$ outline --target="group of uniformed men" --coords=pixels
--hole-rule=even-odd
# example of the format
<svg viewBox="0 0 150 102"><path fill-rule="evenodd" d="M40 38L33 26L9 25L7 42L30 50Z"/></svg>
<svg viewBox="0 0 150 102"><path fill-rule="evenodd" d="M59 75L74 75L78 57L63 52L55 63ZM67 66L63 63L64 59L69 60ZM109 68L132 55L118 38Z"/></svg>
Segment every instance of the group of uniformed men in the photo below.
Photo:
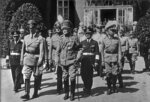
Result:
<svg viewBox="0 0 150 102"><path fill-rule="evenodd" d="M135 62L137 59L138 51L138 40L134 37L132 32L130 32L130 37L125 37L125 33L123 33L123 29L118 31L118 25L116 21L110 21L104 26L97 25L94 30L92 27L85 27L81 22L78 30L76 27L73 31L72 23L68 20L64 20L62 24L57 21L54 25L53 30L48 30L48 37L46 38L42 37L42 33L40 28L35 20L28 20L29 33L23 39L22 35L20 38L20 33L25 31L22 29L20 29L20 32L18 31L13 32L13 40L9 43L10 45L8 53L11 67L14 84L14 91L17 92L21 88L21 84L25 83L25 94L20 98L25 99L30 99L30 79L33 72L34 74L34 93L32 98L38 98L38 91L40 88L42 77L42 73L45 67L47 67L47 70L53 71L55 66L55 71L57 75L57 93L61 94L63 90L62 78L64 81L64 94L65 92L64 100L67 100L69 97L69 89L70 91L70 100L72 101L74 100L76 83L77 68L80 66L81 77L84 84L83 91L90 96L93 82L93 71L96 70L99 76L103 76L103 72L105 71L107 86L108 87L107 94L116 93L117 91L116 83L118 78L119 84L120 89L123 87L122 72L126 55L131 68L131 72L134 73L135 71ZM69 78L70 80L70 90L69 87ZM23 72L23 78L21 76Z"/></svg>

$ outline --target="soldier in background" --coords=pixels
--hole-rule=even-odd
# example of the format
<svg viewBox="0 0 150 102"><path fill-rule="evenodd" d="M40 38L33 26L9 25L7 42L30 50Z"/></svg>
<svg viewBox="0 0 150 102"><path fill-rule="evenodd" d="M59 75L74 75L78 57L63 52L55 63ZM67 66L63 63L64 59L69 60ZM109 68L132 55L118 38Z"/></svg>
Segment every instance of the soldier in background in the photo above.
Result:
<svg viewBox="0 0 150 102"><path fill-rule="evenodd" d="M131 31L130 33L130 37L129 37L127 42L128 46L128 50L127 59L129 60L129 64L131 69L131 73L134 74L135 72L135 63L137 59L139 48L138 43L138 39L136 38L135 37L133 32Z"/></svg>
<svg viewBox="0 0 150 102"><path fill-rule="evenodd" d="M23 43L23 41L25 35L25 31L21 25L21 28L19 29L20 35L20 39Z"/></svg>
<svg viewBox="0 0 150 102"><path fill-rule="evenodd" d="M84 88L83 89L85 93L90 94L91 94L91 90L93 82L93 68L98 66L99 58L99 50L98 43L94 40L91 38L93 33L91 29L89 28L87 28L86 33L85 35L87 39L81 42L82 52L79 53L82 53L81 62L81 77L83 81L84 85Z"/></svg>
<svg viewBox="0 0 150 102"><path fill-rule="evenodd" d="M105 66L106 70L106 79L108 88L107 93L108 95L112 93L112 92L116 93L117 91L116 84L118 71L122 70L121 69L121 45L120 40L116 37L114 37L115 32L116 34L117 22L115 21L110 21L106 24L105 28L107 36L103 39L102 44L102 52L101 50L102 58L102 66L106 65Z"/></svg>
<svg viewBox="0 0 150 102"><path fill-rule="evenodd" d="M48 70L49 68L51 73L52 71L52 66L53 68L51 57L50 59L51 54L50 56L51 52L50 53L51 49L50 51L51 47L52 43L51 45L52 41L51 39L52 39L53 32L50 28L48 31L48 37L46 38L46 42L48 53Z"/></svg>
<svg viewBox="0 0 150 102"><path fill-rule="evenodd" d="M21 88L21 84L23 83L23 76L21 72L22 70L22 66L20 64L20 59L21 53L22 43L19 38L20 37L20 33L19 31L15 31L14 33L13 31L13 39L14 40L10 41L9 46L8 53L10 64L12 75L12 77L14 85L14 91L17 92L19 92L17 91Z"/></svg>
<svg viewBox="0 0 150 102"><path fill-rule="evenodd" d="M124 67L125 59L126 56L128 51L128 46L127 41L128 37L125 36L125 31L122 27L122 29L120 29L120 35L119 39L120 37L121 46L121 50L122 56L121 61L122 69ZM119 73L118 74L119 88L123 88L123 83L122 72L123 70Z"/></svg>
<svg viewBox="0 0 150 102"><path fill-rule="evenodd" d="M49 50L49 59L52 64L52 61L55 68L55 71L57 75L57 93L58 95L61 94L62 90L63 90L62 81L62 69L60 65L56 64L56 49L58 49L60 40L62 35L61 30L61 25L57 20L56 23L54 25L54 34L52 35L51 42L51 46L50 44L51 48Z"/></svg>
<svg viewBox="0 0 150 102"><path fill-rule="evenodd" d="M23 70L22 72L24 76L25 82L25 94L22 96L20 97L23 99L28 99L26 100L30 99L30 79L33 71L34 75L34 92L32 98L34 98L38 97L38 91L40 79L39 74L40 76L39 67L40 69L43 64L44 54L44 41L42 36L36 32L36 28L37 24L35 20L29 20L28 23L30 33L24 37L24 40L22 48L21 57L21 65L23 65Z"/></svg>
<svg viewBox="0 0 150 102"><path fill-rule="evenodd" d="M75 93L76 77L76 70L77 70L75 66L75 63L78 62L79 58L77 54L79 43L78 38L71 33L72 31L72 24L69 20L65 20L62 24L62 27L61 27L63 34L60 41L59 46L57 50L57 65L60 64L62 66L63 70L64 85L64 89L65 93L64 100L67 100L69 97L69 77L70 79L71 86L70 89L71 92L70 97L70 101L73 101L74 99Z"/></svg>

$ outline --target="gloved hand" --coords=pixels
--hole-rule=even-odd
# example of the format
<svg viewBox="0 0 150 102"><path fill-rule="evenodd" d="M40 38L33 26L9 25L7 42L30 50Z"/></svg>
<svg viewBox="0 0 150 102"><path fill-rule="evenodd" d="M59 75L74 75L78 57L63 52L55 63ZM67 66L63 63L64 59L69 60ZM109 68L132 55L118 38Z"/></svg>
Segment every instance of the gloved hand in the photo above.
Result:
<svg viewBox="0 0 150 102"><path fill-rule="evenodd" d="M105 62L102 61L101 66L104 67L105 66Z"/></svg>

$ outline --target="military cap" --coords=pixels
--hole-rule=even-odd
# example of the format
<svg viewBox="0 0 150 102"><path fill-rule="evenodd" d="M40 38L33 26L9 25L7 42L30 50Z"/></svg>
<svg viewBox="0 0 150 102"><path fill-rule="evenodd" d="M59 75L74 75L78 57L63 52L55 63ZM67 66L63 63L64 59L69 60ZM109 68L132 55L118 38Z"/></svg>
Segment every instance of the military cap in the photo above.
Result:
<svg viewBox="0 0 150 102"><path fill-rule="evenodd" d="M109 30L108 29L115 26L116 28L117 26L117 21L108 21L106 25L105 26L105 30Z"/></svg>
<svg viewBox="0 0 150 102"><path fill-rule="evenodd" d="M18 31L14 31L13 34L14 37L16 37L20 35L20 32Z"/></svg>
<svg viewBox="0 0 150 102"><path fill-rule="evenodd" d="M30 20L29 19L28 24L34 24L35 26L36 22L35 20Z"/></svg>
<svg viewBox="0 0 150 102"><path fill-rule="evenodd" d="M64 22L62 24L61 29L70 28L68 29L72 28L72 24L70 20L64 20Z"/></svg>
<svg viewBox="0 0 150 102"><path fill-rule="evenodd" d="M61 28L61 26L60 22L56 21L54 25L54 28Z"/></svg>
<svg viewBox="0 0 150 102"><path fill-rule="evenodd" d="M136 26L137 25L137 21L134 21L133 24L133 26Z"/></svg>
<svg viewBox="0 0 150 102"><path fill-rule="evenodd" d="M89 26L86 30L86 34L90 34L91 35L93 31L94 30L90 27Z"/></svg>

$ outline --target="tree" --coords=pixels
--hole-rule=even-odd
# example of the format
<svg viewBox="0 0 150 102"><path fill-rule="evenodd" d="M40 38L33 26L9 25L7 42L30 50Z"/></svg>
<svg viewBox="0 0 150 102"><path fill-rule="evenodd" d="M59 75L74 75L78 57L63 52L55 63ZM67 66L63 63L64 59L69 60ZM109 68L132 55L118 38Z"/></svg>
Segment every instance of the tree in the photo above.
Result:
<svg viewBox="0 0 150 102"><path fill-rule="evenodd" d="M11 21L9 28L9 30L10 32L15 31L19 29L20 29L21 25L25 30L26 35L28 33L28 29L27 24L28 20L33 19L38 22L40 22L41 27L43 25L44 25L42 21L43 21L41 14L36 6L30 3L24 3L23 5L19 7L17 11L14 13L12 18Z"/></svg>

